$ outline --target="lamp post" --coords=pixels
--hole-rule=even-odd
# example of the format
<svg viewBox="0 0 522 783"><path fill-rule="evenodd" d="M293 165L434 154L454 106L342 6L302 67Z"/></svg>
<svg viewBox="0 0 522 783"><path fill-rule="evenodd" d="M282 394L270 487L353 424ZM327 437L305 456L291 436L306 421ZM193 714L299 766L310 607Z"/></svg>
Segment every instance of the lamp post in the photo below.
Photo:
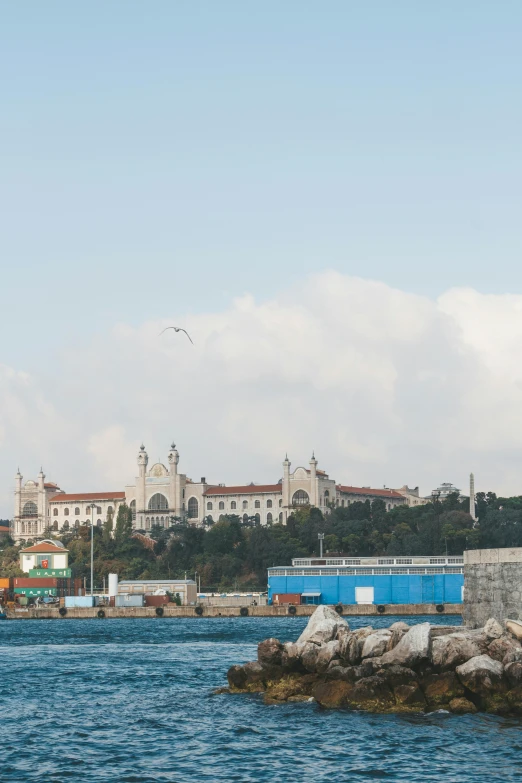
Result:
<svg viewBox="0 0 522 783"><path fill-rule="evenodd" d="M93 503L90 504L91 512L91 598L93 595L93 561L94 545L93 547L94 541L94 510L97 506Z"/></svg>
<svg viewBox="0 0 522 783"><path fill-rule="evenodd" d="M318 533L318 537L320 549L320 558L324 557L323 556L323 547L324 533Z"/></svg>

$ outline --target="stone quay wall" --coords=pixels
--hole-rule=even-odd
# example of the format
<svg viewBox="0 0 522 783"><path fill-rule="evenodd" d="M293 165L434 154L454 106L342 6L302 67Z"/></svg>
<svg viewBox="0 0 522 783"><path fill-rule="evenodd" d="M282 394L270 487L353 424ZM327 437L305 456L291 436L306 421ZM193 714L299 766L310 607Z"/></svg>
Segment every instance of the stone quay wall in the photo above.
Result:
<svg viewBox="0 0 522 783"><path fill-rule="evenodd" d="M102 610L106 618L146 618L157 617L155 607L111 607L75 608L67 609L67 614L62 618L57 607L37 607L19 608L7 611L8 619L20 620L24 619L77 619L98 618L98 612ZM376 605L344 605L342 614L348 616L408 616L441 615L434 604L404 604L402 605L386 605L384 614L379 613ZM194 606L177 606L173 604L163 605L163 618L193 618L199 616L203 618L240 617L242 607L236 606L223 607L202 605L202 614L198 615ZM288 606L252 606L244 604L249 617L281 617L290 615ZM311 616L318 607L303 605L294 607L296 616ZM445 604L444 615L460 615L462 604Z"/></svg>
<svg viewBox="0 0 522 783"><path fill-rule="evenodd" d="M480 628L492 617L501 623L505 619L522 620L522 548L470 550L464 552L464 601L462 607L463 624L470 628Z"/></svg>

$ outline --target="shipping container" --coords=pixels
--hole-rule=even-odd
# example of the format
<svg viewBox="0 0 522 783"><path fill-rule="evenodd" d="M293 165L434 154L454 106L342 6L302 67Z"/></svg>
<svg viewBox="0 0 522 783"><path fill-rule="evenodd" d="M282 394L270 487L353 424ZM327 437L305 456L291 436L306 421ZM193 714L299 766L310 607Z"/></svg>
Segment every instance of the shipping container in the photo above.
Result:
<svg viewBox="0 0 522 783"><path fill-rule="evenodd" d="M275 605L290 604L301 605L301 593L277 593L272 595L272 603Z"/></svg>
<svg viewBox="0 0 522 783"><path fill-rule="evenodd" d="M130 595L119 595L115 596L115 607L142 607L144 598L143 594L138 594L134 595L128 594Z"/></svg>
<svg viewBox="0 0 522 783"><path fill-rule="evenodd" d="M161 606L165 604L169 603L169 596L165 595L145 595L145 606Z"/></svg>
<svg viewBox="0 0 522 783"><path fill-rule="evenodd" d="M15 577L13 581L14 581L14 587L59 587L59 580L55 577L34 579L30 578L21 578Z"/></svg>
<svg viewBox="0 0 522 783"><path fill-rule="evenodd" d="M0 588L9 590L12 586L12 578L0 578Z"/></svg>
<svg viewBox="0 0 522 783"><path fill-rule="evenodd" d="M91 608L95 605L94 601L95 597L91 596L65 596L65 608L83 608L87 607Z"/></svg>
<svg viewBox="0 0 522 783"><path fill-rule="evenodd" d="M50 595L57 596L58 592L57 588L52 588L36 587L32 588L28 587L18 587L14 589L14 593L20 595L24 595L28 597L39 597Z"/></svg>
<svg viewBox="0 0 522 783"><path fill-rule="evenodd" d="M72 573L71 568L53 569L49 569L35 568L29 570L29 577L33 579L34 578L45 578L49 577L62 578L70 579Z"/></svg>

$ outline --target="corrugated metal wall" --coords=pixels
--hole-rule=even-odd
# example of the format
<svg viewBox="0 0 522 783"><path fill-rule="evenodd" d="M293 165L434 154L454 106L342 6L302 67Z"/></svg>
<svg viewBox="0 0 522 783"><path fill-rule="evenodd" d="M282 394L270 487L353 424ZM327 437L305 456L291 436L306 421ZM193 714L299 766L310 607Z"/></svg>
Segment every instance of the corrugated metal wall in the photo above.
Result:
<svg viewBox="0 0 522 783"><path fill-rule="evenodd" d="M374 604L462 603L463 574L447 574L415 575L321 576L269 576L268 594L270 602L274 593L288 593L321 592L321 604L355 604L355 587L374 587Z"/></svg>

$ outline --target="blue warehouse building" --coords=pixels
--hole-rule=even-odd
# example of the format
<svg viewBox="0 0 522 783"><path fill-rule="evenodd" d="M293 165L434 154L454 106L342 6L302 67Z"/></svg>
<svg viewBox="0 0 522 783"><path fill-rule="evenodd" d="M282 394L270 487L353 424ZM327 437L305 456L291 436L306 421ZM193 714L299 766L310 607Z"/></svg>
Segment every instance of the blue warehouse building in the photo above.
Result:
<svg viewBox="0 0 522 783"><path fill-rule="evenodd" d="M463 557L375 557L369 558L327 557L321 558L298 558L293 560L291 567L276 567L268 569L268 593L269 603L336 604L441 604L462 602L464 581L463 570Z"/></svg>

